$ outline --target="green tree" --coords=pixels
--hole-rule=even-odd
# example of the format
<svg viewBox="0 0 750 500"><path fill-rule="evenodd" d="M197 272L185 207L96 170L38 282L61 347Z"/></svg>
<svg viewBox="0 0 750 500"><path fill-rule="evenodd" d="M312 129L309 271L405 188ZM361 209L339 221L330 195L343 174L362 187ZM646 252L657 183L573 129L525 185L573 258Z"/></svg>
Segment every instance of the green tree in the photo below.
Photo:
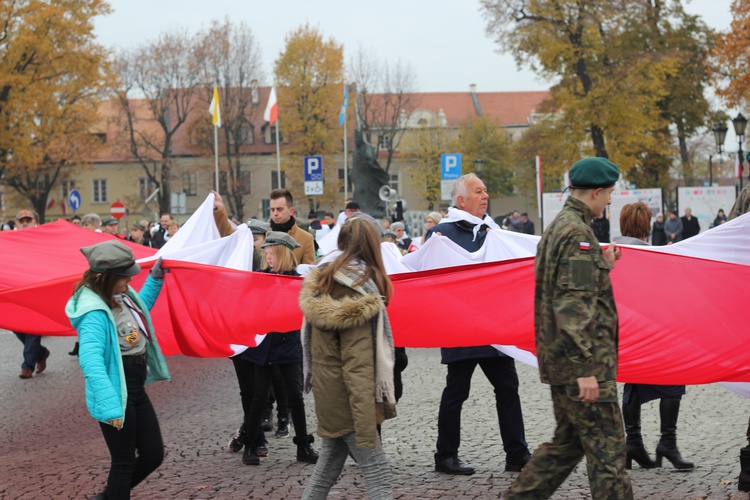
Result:
<svg viewBox="0 0 750 500"><path fill-rule="evenodd" d="M660 170L668 168L672 142L664 133L670 123L659 104L668 93L667 79L678 74L681 59L671 50L643 47L653 35L647 23L635 24L634 20L646 19L660 3L628 1L593 0L585 2L570 0L551 0L536 2L520 0L483 0L482 4L488 19L488 32L504 48L513 53L519 64L526 64L542 76L557 82L551 90L554 114L549 119L577 133L585 129L589 145L584 147L574 158L584 155L594 155L611 158L628 176L632 169L634 177L650 169L643 166L656 158L660 159Z"/></svg>
<svg viewBox="0 0 750 500"><path fill-rule="evenodd" d="M317 155L326 156L339 151L342 141L342 131L338 126L339 110L342 102L344 78L343 46L332 39L325 40L321 32L305 24L287 35L285 48L275 62L274 67L279 107L279 128L288 144L284 148L287 153L284 163L287 185L298 193L302 192L303 176L301 156ZM320 202L333 201L338 195L338 183L327 182ZM312 199L308 196L308 202L312 208Z"/></svg>
<svg viewBox="0 0 750 500"><path fill-rule="evenodd" d="M54 2L38 0L0 1L0 117L0 179L30 202L43 220L50 191L74 168L92 156L97 143L92 133L97 120L96 108L108 78L107 52L94 41L92 18L109 12L108 3L95 0L65 0Z"/></svg>
<svg viewBox="0 0 750 500"><path fill-rule="evenodd" d="M448 130L440 123L439 119L434 119L421 128L410 131L403 139L404 149L413 157L415 165L410 170L413 188L413 192L419 199L423 199L427 202L428 210L435 210L441 200L441 175L440 171L441 155L451 150L454 142Z"/></svg>
<svg viewBox="0 0 750 500"><path fill-rule="evenodd" d="M450 149L462 153L464 163L469 169L473 169L473 163L478 159L482 159L482 169L481 176L491 197L511 195L514 191L514 168L513 141L509 134L499 125L486 117L482 116L472 119L461 127L459 138Z"/></svg>

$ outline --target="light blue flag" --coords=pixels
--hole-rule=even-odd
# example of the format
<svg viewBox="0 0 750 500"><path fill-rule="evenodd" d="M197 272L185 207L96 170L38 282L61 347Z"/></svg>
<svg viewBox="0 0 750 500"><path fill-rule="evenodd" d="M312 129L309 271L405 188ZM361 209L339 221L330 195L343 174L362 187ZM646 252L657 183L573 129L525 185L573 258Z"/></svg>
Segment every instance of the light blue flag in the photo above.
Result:
<svg viewBox="0 0 750 500"><path fill-rule="evenodd" d="M348 89L347 85L344 85L344 97L343 102L340 113L339 120L339 126L343 126L345 121L346 113L346 111L348 107Z"/></svg>

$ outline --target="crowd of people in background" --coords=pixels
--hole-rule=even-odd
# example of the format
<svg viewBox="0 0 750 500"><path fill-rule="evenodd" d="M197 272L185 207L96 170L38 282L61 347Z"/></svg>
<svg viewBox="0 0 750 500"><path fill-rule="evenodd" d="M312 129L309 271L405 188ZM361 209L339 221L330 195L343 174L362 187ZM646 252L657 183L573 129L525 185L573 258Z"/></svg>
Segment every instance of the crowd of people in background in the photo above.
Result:
<svg viewBox="0 0 750 500"><path fill-rule="evenodd" d="M472 253L480 249L492 228L534 235L535 228L527 213L514 210L493 220L488 213L489 197L483 181L469 173L454 183L451 208L425 215L423 235L411 238L405 221L393 217L378 221L363 213L358 202L349 199L341 213L310 211L305 221L298 220L291 192L282 188L271 191L269 221L247 220L253 239L253 271L296 276L298 264L315 264L319 255L314 233L339 226L338 257L315 268L303 284L300 304L305 316L301 331L268 333L263 343L232 356L243 412L242 426L231 433L227 450L242 453L244 465L259 465L270 452L265 433L270 430L272 406L279 408L277 438L288 437L291 422L297 447L296 460L317 465L305 489L303 498L325 498L340 474L347 457L352 457L364 473L369 497L392 498L391 470L380 440L381 422L396 415L395 405L402 393L401 373L409 362L404 348L395 348L385 308L393 291L380 254L380 242L392 242L402 254L416 250L437 233ZM632 499L632 487L627 472L634 461L644 468L659 467L665 457L678 469L691 470L695 465L682 458L676 444L676 424L685 387L626 384L622 405L623 426L615 387L617 359L617 318L608 273L581 272L558 265L555 260L578 257L582 264L591 265L590 255L600 255L611 270L621 255L616 244L670 245L698 235L701 227L689 207L680 218L674 209L652 222L652 213L643 202L624 206L620 219L621 235L603 251L596 242L610 242L610 229L606 211L619 172L612 162L598 158L580 161L571 170L571 197L543 237L537 255L537 309L544 314L536 318L537 350L542 381L550 384L558 427L552 443L543 444L532 457L526 438L515 361L491 346L443 348L440 355L446 367L446 382L438 410L435 472L453 475L472 475L476 469L459 459L462 408L469 395L473 372L479 366L493 387L506 471L521 472L507 498L548 497L584 455L599 465L589 471L592 491ZM81 249L90 263L66 309L81 339L74 349L86 377L87 404L92 417L97 420L113 460L106 488L99 498L129 497L130 490L159 466L165 454L157 419L143 386L150 379L170 379L148 313L159 292L164 275L159 259L139 296L127 283L140 271L130 249L113 239ZM596 337L595 369L573 364L567 348L550 341L546 331L567 331L569 321L582 322L576 302L587 298L552 284L578 281L600 295L595 325L614 325L604 334L597 329L580 331L582 349ZM180 224L165 212L157 222L136 221L120 233L118 219L93 213L69 219L74 225L148 247L161 248L177 233ZM642 443L640 420L641 404L660 399L661 439L653 461ZM50 352L41 343L41 336L15 333L24 346L21 379L44 372ZM214 192L214 221L222 238L234 232L240 218L228 215L219 194ZM320 454L312 448L313 438L307 427L303 394L314 388ZM38 216L31 210L20 210L4 229L21 230L38 226ZM740 480L740 489L750 489L750 450L748 446ZM712 228L729 220L722 209L718 211ZM98 394L118 396L104 404ZM741 198L750 207L747 187ZM596 432L608 424L603 440Z"/></svg>

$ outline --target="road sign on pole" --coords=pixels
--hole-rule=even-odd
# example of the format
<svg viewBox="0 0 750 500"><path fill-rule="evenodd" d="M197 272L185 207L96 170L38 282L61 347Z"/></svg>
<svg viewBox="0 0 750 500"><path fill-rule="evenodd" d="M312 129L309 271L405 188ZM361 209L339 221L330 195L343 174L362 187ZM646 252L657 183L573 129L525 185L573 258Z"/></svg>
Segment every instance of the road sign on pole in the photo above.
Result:
<svg viewBox="0 0 750 500"><path fill-rule="evenodd" d="M118 201L116 201L111 204L110 209L110 215L115 218L119 220L126 215L126 208L124 204Z"/></svg>
<svg viewBox="0 0 750 500"><path fill-rule="evenodd" d="M68 202L70 206L74 212L80 208L81 204L81 196L78 190L74 190L69 191L68 198Z"/></svg>
<svg viewBox="0 0 750 500"><path fill-rule="evenodd" d="M455 182L462 174L462 156L459 152L454 154L441 154L441 200L452 200L450 195L452 187Z"/></svg>
<svg viewBox="0 0 750 500"><path fill-rule="evenodd" d="M305 195L310 196L315 196L322 195L324 191L323 169L322 158L321 156L306 156L304 159L304 179Z"/></svg>

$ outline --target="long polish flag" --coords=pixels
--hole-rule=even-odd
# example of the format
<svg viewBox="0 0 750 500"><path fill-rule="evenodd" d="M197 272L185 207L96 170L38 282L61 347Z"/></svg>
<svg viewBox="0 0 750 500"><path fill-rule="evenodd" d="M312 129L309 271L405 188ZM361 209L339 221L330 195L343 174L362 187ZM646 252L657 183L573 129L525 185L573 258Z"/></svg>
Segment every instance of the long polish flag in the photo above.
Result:
<svg viewBox="0 0 750 500"><path fill-rule="evenodd" d="M718 382L750 382L750 350L746 349L749 333L742 308L721 306L714 297L746 296L750 273L750 213L688 240L668 247L622 247L623 256L611 274L619 315L619 381L661 384L700 384ZM533 357L535 349L533 317L534 273L534 250L539 238L500 230L491 230L481 251L470 254L445 237L435 236L417 251L400 258L383 243L383 256L396 290L389 309L396 345L408 347L447 347L498 344ZM205 357L224 357L256 344L268 332L298 330L302 316L296 301L303 278L248 272L253 236L243 224L233 235L219 239L213 221L212 194L176 235L158 252L168 269L163 292L152 312L161 346L166 353ZM47 335L74 335L62 308L87 265L78 248L108 238L61 221L22 231L0 232L0 257L7 272L0 274L0 328ZM150 248L132 246L145 270L156 256ZM146 277L146 270L133 282L136 290ZM442 304L420 315L424 304ZM338 238L334 230L326 238Z"/></svg>

